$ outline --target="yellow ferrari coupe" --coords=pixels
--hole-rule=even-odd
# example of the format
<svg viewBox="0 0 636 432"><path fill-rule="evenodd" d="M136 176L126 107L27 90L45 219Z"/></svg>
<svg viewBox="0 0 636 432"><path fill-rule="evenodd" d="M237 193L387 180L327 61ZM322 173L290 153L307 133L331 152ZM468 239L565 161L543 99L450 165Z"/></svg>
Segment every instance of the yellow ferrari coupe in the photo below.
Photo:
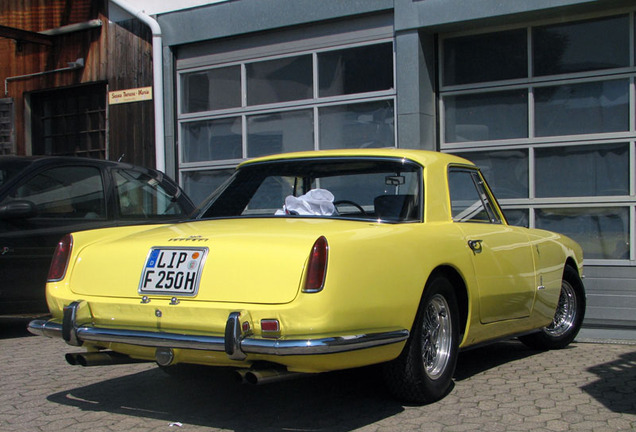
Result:
<svg viewBox="0 0 636 432"><path fill-rule="evenodd" d="M50 269L46 291L52 318L29 323L31 333L64 339L67 343L87 350L65 356L71 364L91 365L130 361L154 361L169 373L189 365L232 367L245 382L265 382L297 375L381 364L387 386L397 398L412 403L428 403L440 399L450 390L459 349L516 336L530 346L541 349L564 348L579 332L585 311L581 248L573 240L556 233L509 225L480 171L469 161L443 153L396 149L361 149L275 155L246 161L200 208L195 217L176 224L111 228L74 233L61 239Z"/></svg>

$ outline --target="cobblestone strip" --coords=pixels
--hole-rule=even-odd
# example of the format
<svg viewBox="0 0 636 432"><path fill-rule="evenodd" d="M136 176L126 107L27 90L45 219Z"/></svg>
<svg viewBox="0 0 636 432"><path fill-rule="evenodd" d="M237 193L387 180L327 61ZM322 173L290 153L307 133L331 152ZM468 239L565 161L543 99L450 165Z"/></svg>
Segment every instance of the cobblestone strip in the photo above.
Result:
<svg viewBox="0 0 636 432"><path fill-rule="evenodd" d="M180 380L167 376L152 363L83 368L66 364L63 354L80 349L67 346L59 340L23 335L3 336L0 332L0 431L167 431L344 431L383 432L395 431L444 432L479 431L526 431L530 432L571 431L609 432L636 430L636 345L618 344L576 343L566 350L546 352L532 351L513 341L461 353L454 388L446 398L428 406L405 406L387 396L377 370L372 368L314 376L262 386L239 385L226 371L203 371L197 376Z"/></svg>

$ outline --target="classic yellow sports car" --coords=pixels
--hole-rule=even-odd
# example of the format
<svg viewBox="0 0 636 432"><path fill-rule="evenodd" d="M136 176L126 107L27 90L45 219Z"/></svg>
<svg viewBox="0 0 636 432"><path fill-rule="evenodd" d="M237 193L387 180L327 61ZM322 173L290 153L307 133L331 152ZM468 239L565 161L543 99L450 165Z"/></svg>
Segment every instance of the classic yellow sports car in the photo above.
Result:
<svg viewBox="0 0 636 432"><path fill-rule="evenodd" d="M234 367L247 382L263 382L297 373L315 373L382 363L387 385L400 400L418 403L433 402L449 392L459 349L517 335L526 344L543 349L565 347L574 339L582 323L585 308L581 248L572 240L556 233L508 225L501 210L478 169L469 161L443 153L394 149L367 149L284 154L247 161L203 204L197 217L177 224L113 228L75 233L61 239L51 267L46 296L53 319L32 321L28 327L35 334L63 338L69 345L86 347L87 352L66 355L69 363L88 365L130 360L155 361L167 371L189 364Z"/></svg>

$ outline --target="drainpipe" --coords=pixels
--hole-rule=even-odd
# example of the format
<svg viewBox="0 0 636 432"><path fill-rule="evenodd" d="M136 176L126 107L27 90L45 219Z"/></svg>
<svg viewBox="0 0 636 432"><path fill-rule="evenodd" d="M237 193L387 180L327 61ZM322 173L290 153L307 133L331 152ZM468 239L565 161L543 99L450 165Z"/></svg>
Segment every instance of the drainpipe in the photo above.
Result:
<svg viewBox="0 0 636 432"><path fill-rule="evenodd" d="M162 31L157 21L142 11L137 9L123 0L108 0L144 23L151 29L152 33L153 63L153 72L154 92L153 96L154 104L155 138L155 147L156 157L155 164L157 170L165 172L166 168L165 159L165 133L164 129L163 82Z"/></svg>

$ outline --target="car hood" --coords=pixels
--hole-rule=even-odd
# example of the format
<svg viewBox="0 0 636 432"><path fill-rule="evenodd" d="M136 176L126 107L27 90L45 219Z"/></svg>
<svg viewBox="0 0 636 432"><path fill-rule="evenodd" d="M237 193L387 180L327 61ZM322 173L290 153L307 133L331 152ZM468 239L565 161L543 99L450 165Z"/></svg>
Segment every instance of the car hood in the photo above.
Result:
<svg viewBox="0 0 636 432"><path fill-rule="evenodd" d="M359 237L360 230L366 231L371 223L318 219L283 218L279 219L236 219L187 222L150 229L141 227L136 231L126 227L119 236L117 229L102 233L101 240L98 231L74 234L76 254L70 276L70 287L77 296L93 296L139 298L138 288L149 253L152 247L191 248L207 248L207 256L201 272L199 290L194 299L202 301L245 303L278 304L290 302L298 295L311 249L316 239L323 235L329 239L335 236L352 238Z"/></svg>

